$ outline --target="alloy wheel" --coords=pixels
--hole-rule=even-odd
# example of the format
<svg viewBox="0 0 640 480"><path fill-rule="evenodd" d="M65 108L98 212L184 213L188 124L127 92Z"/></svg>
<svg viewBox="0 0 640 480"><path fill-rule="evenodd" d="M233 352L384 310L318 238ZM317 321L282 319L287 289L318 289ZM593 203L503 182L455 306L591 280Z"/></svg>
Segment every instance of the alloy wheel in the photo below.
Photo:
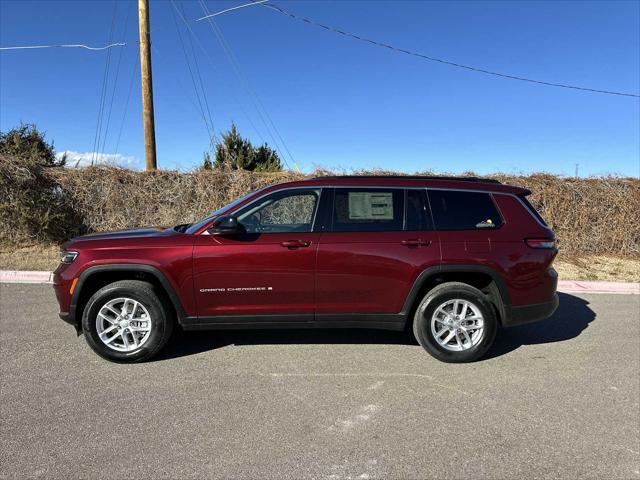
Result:
<svg viewBox="0 0 640 480"><path fill-rule="evenodd" d="M108 347L119 352L130 352L138 349L148 340L151 333L152 319L146 307L135 299L121 297L109 301L100 308L96 320L96 329L99 339Z"/></svg>
<svg viewBox="0 0 640 480"><path fill-rule="evenodd" d="M443 303L435 309L430 322L432 334L438 344L442 347L447 350L456 352L468 350L476 345L481 341L484 334L484 319L479 308L473 303L467 300L461 299L452 299Z"/></svg>

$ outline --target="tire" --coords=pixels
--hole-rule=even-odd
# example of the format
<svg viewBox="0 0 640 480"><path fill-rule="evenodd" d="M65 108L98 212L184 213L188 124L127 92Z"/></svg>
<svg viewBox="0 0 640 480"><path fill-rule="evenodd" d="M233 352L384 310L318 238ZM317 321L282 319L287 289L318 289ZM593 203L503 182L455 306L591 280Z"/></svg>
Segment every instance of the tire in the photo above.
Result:
<svg viewBox="0 0 640 480"><path fill-rule="evenodd" d="M88 301L83 312L82 325L86 341L97 354L110 361L122 363L142 362L151 359L163 348L172 335L174 324L172 310L155 291L154 286L147 282L135 280L123 280L109 284L95 292Z"/></svg>
<svg viewBox="0 0 640 480"><path fill-rule="evenodd" d="M438 360L449 363L462 363L475 361L484 355L494 342L498 324L494 308L481 291L467 284L456 282L450 282L439 285L427 293L419 305L414 316L413 329L416 340L428 353ZM439 337L441 341L435 340L438 332L443 332ZM454 313L460 314L465 313L465 318ZM454 308L458 309L455 313Z"/></svg>

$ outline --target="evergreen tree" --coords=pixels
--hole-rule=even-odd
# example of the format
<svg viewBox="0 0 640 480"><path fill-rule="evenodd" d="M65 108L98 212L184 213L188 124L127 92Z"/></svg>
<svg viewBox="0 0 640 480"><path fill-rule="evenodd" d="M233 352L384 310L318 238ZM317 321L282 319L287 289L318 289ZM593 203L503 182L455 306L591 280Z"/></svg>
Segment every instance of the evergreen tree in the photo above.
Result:
<svg viewBox="0 0 640 480"><path fill-rule="evenodd" d="M55 150L53 144L46 141L44 133L39 131L35 125L31 124L21 124L20 126L6 132L0 132L0 154L14 157L32 164L36 164L47 167L65 166L66 158L64 155L60 159L56 159Z"/></svg>
<svg viewBox="0 0 640 480"><path fill-rule="evenodd" d="M234 169L240 169L254 171L282 171L281 161L276 151L265 144L257 148L247 139L243 138L239 133L234 123L232 123L230 130L222 135L222 141L216 146L214 167L218 168L228 166ZM210 163L210 157L205 156L205 160L202 168L206 168L207 158Z"/></svg>

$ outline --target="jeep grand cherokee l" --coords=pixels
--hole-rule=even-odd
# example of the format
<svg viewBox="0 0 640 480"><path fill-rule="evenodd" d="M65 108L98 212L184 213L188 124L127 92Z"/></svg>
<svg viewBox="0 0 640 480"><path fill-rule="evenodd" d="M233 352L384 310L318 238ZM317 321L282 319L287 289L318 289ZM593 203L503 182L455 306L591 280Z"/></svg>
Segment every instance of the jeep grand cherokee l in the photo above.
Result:
<svg viewBox="0 0 640 480"><path fill-rule="evenodd" d="M66 243L53 281L62 317L83 332L92 349L107 360L132 362L150 359L164 347L176 325L185 330L305 327L411 329L420 345L435 358L447 362L467 362L480 358L493 343L497 329L539 320L550 316L557 307L557 274L551 265L557 252L553 232L527 200L528 189L472 178L396 177L346 177L318 178L270 186L249 194L195 223L169 228L145 228L82 236Z"/></svg>

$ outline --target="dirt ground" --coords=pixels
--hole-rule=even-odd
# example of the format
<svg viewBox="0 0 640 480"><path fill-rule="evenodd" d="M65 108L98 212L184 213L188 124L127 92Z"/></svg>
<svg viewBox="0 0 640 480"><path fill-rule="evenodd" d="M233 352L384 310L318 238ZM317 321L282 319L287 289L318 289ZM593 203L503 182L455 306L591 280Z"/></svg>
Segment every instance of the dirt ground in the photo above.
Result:
<svg viewBox="0 0 640 480"><path fill-rule="evenodd" d="M559 273L561 279L568 280L582 280L632 282L640 282L640 259L610 257L612 256L592 256L565 258L561 256L554 262L554 266ZM17 246L9 244L0 244L0 270L29 270L52 271L57 267L59 247L56 245L44 245L36 244L25 246Z"/></svg>

